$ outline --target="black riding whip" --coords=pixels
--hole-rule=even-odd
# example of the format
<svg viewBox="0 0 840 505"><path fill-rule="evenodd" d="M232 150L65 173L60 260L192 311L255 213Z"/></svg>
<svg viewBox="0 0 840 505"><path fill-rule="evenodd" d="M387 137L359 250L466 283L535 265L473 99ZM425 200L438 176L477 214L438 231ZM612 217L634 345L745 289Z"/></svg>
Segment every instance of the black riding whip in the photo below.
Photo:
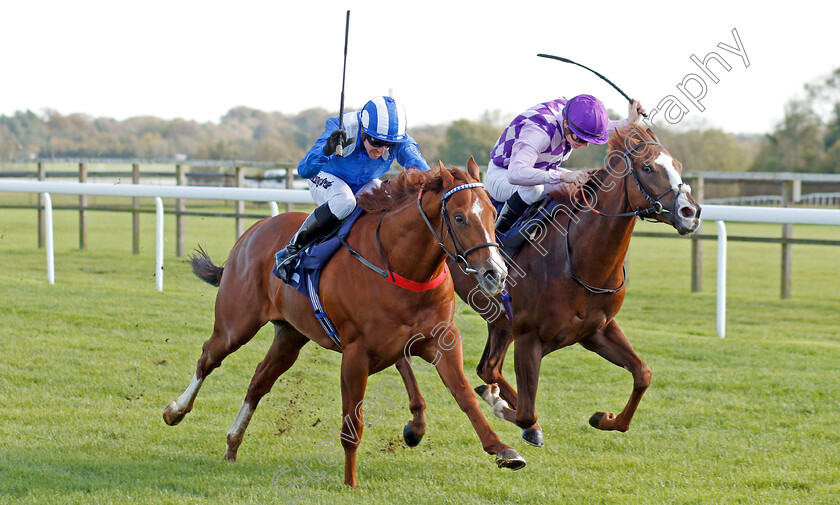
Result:
<svg viewBox="0 0 840 505"><path fill-rule="evenodd" d="M343 129L343 115L344 101L345 83L346 69L347 53L349 29L350 10L347 10L346 17L345 37L344 54L344 61L342 79L342 86L340 99L339 120L339 129ZM335 151L336 156L343 156L343 147L342 142L339 142Z"/></svg>
<svg viewBox="0 0 840 505"><path fill-rule="evenodd" d="M586 66L566 58L558 56L540 53L537 56L556 60L576 65L581 67L592 72L609 84L623 96L627 101L631 103L634 101L627 94L611 81L603 75L596 71ZM645 113L641 114L646 118L649 116Z"/></svg>

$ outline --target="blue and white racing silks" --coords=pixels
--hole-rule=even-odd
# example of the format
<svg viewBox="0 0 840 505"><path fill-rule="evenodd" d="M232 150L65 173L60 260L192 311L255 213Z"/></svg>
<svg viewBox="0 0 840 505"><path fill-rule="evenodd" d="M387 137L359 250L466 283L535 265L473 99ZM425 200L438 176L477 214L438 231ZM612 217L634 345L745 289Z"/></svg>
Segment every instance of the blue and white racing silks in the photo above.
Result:
<svg viewBox="0 0 840 505"><path fill-rule="evenodd" d="M298 174L305 179L310 179L322 171L335 175L347 183L355 193L363 186L372 180L380 177L386 173L395 159L405 168L415 168L426 171L431 169L423 157L415 140L406 134L406 141L397 143L377 159L370 159L363 145L360 124L360 112L349 112L344 115L343 127L347 133L348 138L356 137L356 142L344 149L342 158L335 155L325 156L322 150L331 133L339 127L338 117L331 118L326 121L325 130L298 165Z"/></svg>

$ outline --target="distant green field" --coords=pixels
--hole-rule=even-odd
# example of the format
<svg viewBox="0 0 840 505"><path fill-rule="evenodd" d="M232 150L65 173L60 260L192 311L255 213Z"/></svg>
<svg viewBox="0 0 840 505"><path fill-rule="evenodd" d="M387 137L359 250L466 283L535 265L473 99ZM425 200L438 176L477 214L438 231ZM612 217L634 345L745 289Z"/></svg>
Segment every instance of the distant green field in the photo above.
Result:
<svg viewBox="0 0 840 505"><path fill-rule="evenodd" d="M715 241L706 242L703 293L690 293L689 240L636 237L631 245L628 295L618 320L654 375L628 433L599 432L588 425L588 417L597 410L620 411L633 385L629 373L576 346L555 352L543 361L537 407L547 444L542 450L525 445L517 429L483 409L495 431L526 458L529 466L518 472L497 469L482 449L466 418L434 373L417 372L427 405L428 435L416 449L404 447L400 431L410 417L405 400L395 391L380 423L365 430L359 454L359 489L343 486L343 465L323 468L314 462L315 447L322 439L334 439L340 424L339 355L310 344L259 407L234 465L222 461L225 438L254 370L268 348L272 333L266 328L211 375L198 396L195 409L177 428L164 425L161 409L184 391L213 324L214 288L196 279L184 262L174 256L174 219L168 216L164 293L154 290L154 215L141 216L141 254L131 255L130 215L104 212L90 213L89 250L78 251L78 213L56 211L56 285L47 285L44 250L37 250L36 212L0 208L0 504L292 504L297 494L281 487L298 478L303 503L590 504L836 504L840 491L840 380L840 253L834 246L794 246L793 299L779 300L780 245L729 242L727 339L715 338ZM223 262L233 242L234 226L231 219L187 218L187 247L202 244L217 262ZM465 308L465 370L473 386L481 383L474 372L486 338L480 318ZM779 236L779 225L728 224L729 234ZM796 226L797 238L837 238L837 227ZM369 387L399 375L391 369L370 378ZM322 475L308 476L295 461L307 459ZM670 228L640 223L639 230L666 231ZM514 379L511 356L505 374Z"/></svg>

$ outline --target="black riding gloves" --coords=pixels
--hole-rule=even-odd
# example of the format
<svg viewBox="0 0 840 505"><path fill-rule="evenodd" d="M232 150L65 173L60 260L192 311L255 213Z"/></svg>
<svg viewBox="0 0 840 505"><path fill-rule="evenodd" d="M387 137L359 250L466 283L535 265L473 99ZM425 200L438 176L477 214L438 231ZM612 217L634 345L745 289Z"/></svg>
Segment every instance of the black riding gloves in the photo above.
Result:
<svg viewBox="0 0 840 505"><path fill-rule="evenodd" d="M322 150L325 155L329 156L335 153L339 143L342 147L342 149L347 147L355 142L355 137L348 139L345 130L337 129L332 132L325 145Z"/></svg>

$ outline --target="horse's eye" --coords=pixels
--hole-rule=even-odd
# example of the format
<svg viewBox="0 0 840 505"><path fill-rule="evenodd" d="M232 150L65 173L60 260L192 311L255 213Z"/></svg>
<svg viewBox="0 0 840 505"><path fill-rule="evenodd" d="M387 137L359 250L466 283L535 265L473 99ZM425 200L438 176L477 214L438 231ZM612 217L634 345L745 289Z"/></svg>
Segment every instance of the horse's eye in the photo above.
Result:
<svg viewBox="0 0 840 505"><path fill-rule="evenodd" d="M462 225L466 223L466 221L465 217L461 214L456 214L454 217L455 222L460 225Z"/></svg>
<svg viewBox="0 0 840 505"><path fill-rule="evenodd" d="M648 172L652 171L653 169L653 167L652 166L648 164L644 164L642 168L643 171Z"/></svg>

